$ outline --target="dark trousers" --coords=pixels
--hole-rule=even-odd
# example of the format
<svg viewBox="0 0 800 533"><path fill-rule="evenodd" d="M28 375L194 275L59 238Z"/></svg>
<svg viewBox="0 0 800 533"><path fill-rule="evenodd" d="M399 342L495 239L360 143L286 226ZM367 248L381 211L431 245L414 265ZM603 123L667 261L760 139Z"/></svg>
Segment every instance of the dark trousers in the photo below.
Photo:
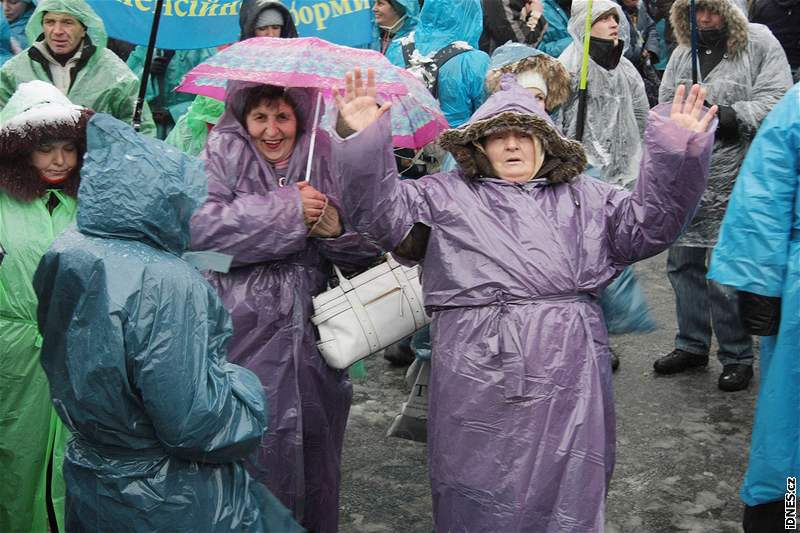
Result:
<svg viewBox="0 0 800 533"><path fill-rule="evenodd" d="M784 500L776 501L754 506L745 506L742 525L745 533L780 533L786 531L784 528Z"/></svg>

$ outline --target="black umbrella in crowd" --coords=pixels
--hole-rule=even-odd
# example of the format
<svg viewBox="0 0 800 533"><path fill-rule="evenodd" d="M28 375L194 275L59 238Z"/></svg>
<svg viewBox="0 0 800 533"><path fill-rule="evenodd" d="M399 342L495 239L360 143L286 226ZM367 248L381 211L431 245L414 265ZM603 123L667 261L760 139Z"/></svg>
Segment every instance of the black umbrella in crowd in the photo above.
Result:
<svg viewBox="0 0 800 533"><path fill-rule="evenodd" d="M133 118L133 126L136 131L139 131L141 124L141 119L147 88L157 35L161 17L164 0L157 0L146 53L141 81Z"/></svg>

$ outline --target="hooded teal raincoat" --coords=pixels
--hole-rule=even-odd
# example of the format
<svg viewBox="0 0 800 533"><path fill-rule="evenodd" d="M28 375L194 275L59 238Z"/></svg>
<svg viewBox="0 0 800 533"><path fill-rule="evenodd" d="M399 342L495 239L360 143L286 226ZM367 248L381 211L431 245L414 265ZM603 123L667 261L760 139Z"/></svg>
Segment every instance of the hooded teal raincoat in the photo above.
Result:
<svg viewBox="0 0 800 533"><path fill-rule="evenodd" d="M783 499L787 491L787 477L800 477L800 319L800 84L796 84L766 117L748 152L737 179L712 257L709 278L741 290L765 296L780 297L782 305L778 335L761 338L760 367L760 384L748 467L740 495L746 504L753 506Z"/></svg>
<svg viewBox="0 0 800 533"><path fill-rule="evenodd" d="M482 31L482 8L480 0L427 0L421 10L417 27L409 36L399 40L396 46L387 51L386 57L394 64L405 66L402 51L402 43L413 36L416 50L424 56L431 56L441 49L455 42L464 42L475 49L456 56L444 64L438 72L439 88L439 102L443 113L452 127L456 127L467 121L472 114L485 100L484 83L490 60L488 55L478 49L479 41Z"/></svg>
<svg viewBox="0 0 800 533"><path fill-rule="evenodd" d="M67 494L67 530L114 532L292 532L300 530L283 507L247 473L241 460L256 449L266 426L266 403L258 378L251 372L227 361L227 342L232 332L230 318L217 296L199 272L180 257L189 245L189 217L206 197L206 177L201 163L155 140L135 134L132 128L105 114L91 119L76 226L61 235L42 259L33 282L40 304L36 315L43 336L42 365L48 377L54 406L74 437L68 443L64 465Z"/></svg>
<svg viewBox="0 0 800 533"><path fill-rule="evenodd" d="M402 22L395 32L391 33L389 42L385 44L383 40L385 30L378 28L379 37L378 42L377 49L384 53L391 62L397 66L405 68L405 64L403 60L402 50L398 43L400 39L406 36L414 30L419 22L420 6L418 0L392 0L393 4L398 4L405 10Z"/></svg>

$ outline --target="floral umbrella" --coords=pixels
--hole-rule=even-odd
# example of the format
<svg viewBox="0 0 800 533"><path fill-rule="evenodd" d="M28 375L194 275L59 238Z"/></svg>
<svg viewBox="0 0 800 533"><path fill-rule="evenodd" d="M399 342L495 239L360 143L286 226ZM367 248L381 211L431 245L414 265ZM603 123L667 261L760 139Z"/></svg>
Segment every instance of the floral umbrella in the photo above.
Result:
<svg viewBox="0 0 800 533"><path fill-rule="evenodd" d="M176 90L224 100L225 88L228 80L247 81L289 87L307 87L320 89L320 95L327 100L333 100L337 90L344 90L344 74L359 66L363 70L374 69L377 95L380 100L392 102L391 115L393 143L396 147L418 149L434 140L440 132L449 127L436 101L421 82L406 70L394 66L381 54L376 51L339 46L317 38L286 39L262 37L236 43L197 66L187 73Z"/></svg>

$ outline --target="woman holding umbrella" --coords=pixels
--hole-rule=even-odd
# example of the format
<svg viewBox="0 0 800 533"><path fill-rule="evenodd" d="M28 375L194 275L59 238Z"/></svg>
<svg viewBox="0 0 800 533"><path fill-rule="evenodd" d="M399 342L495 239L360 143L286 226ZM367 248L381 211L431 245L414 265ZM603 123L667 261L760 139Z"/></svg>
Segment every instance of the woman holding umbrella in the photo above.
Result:
<svg viewBox="0 0 800 533"><path fill-rule="evenodd" d="M233 255L233 267L228 274L213 273L209 278L232 316L234 332L229 348L229 360L257 373L268 397L270 425L254 463L249 464L251 473L289 507L303 526L318 533L337 531L341 449L353 390L346 372L328 368L316 348L315 332L311 323L312 297L324 288L332 261L342 267L358 267L370 263L380 250L347 228L339 210L339 195L335 187L334 160L328 135L320 131L313 142L316 90L230 81L227 86L226 110L211 133L201 157L205 159L209 182L209 198L192 219L192 244L194 249L213 250ZM310 152L311 184L304 181Z"/></svg>
<svg viewBox="0 0 800 533"><path fill-rule="evenodd" d="M703 192L714 135L709 129L716 109L701 113L705 92L695 85L684 103L683 87L672 105L661 106L652 114L646 137L647 149L635 189L630 193L581 174L587 163L582 145L563 136L533 96L508 76L466 124L441 134L441 143L457 160L459 169L413 180L398 180L391 149L387 117L381 118L373 96L357 80L352 83L339 108L362 107L361 121L352 111L341 121L359 133L337 140L337 171L345 212L354 226L393 251L414 235L414 226L427 226L431 232L425 250L423 292L427 309L432 312L431 334L433 347L428 427L429 461L436 531L570 532L603 531L604 503L614 463L614 412L607 335L597 295L626 266L665 249L690 217Z"/></svg>

